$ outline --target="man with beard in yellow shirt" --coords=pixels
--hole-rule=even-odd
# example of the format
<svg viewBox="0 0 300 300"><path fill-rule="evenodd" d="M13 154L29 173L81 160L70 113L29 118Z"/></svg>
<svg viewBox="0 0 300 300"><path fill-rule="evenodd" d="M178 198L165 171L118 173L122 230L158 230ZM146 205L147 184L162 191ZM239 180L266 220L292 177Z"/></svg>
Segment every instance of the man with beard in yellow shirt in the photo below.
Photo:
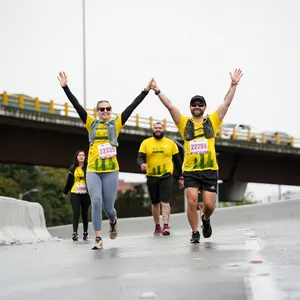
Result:
<svg viewBox="0 0 300 300"><path fill-rule="evenodd" d="M169 221L170 217L170 202L172 194L173 180L173 162L179 177L179 187L183 189L183 182L181 162L180 160L178 148L174 141L165 137L164 136L164 128L162 123L158 122L153 127L153 137L148 138L143 141L140 146L137 162L143 172L146 172L147 180L147 185L152 204L152 213L155 224L154 235L170 235ZM161 229L160 221L160 202L162 207L163 227Z"/></svg>
<svg viewBox="0 0 300 300"><path fill-rule="evenodd" d="M188 201L187 215L192 231L191 243L200 243L200 234L198 230L198 216L197 212L198 194L200 189L203 199L203 213L201 217L203 226L202 233L205 238L209 238L213 232L210 223L210 217L214 212L217 189L218 173L218 165L216 157L215 144L215 138L230 105L234 97L238 83L243 75L241 69L236 69L232 75L230 72L231 82L230 87L223 101L216 111L204 118L204 113L206 109L206 101L203 96L195 95L190 101L190 110L192 117L190 118L181 114L178 108L160 91L155 80L152 81L151 87L164 105L169 111L184 141L185 156L183 166L183 174L185 191Z"/></svg>

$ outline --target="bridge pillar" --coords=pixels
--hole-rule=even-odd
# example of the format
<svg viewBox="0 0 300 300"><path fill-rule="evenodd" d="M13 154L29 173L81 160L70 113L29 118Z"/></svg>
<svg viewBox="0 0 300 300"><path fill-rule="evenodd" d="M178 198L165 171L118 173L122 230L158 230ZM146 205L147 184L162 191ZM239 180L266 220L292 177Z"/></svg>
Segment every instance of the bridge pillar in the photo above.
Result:
<svg viewBox="0 0 300 300"><path fill-rule="evenodd" d="M231 180L227 181L223 181L223 183L219 184L219 201L222 202L233 202L242 201L242 199L245 193L247 185L247 182L238 181L234 180Z"/></svg>

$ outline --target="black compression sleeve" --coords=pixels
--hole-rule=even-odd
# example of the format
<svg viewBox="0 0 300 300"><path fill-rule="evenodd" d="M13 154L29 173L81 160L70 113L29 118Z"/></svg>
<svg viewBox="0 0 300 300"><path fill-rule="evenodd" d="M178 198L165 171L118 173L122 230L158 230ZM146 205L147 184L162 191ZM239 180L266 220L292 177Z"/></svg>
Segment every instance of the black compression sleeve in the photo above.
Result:
<svg viewBox="0 0 300 300"><path fill-rule="evenodd" d="M138 154L137 163L140 167L143 163L147 162L146 161L146 154L144 153L139 152Z"/></svg>
<svg viewBox="0 0 300 300"><path fill-rule="evenodd" d="M63 191L64 194L68 194L68 193L71 189L73 185L74 181L74 178L73 177L69 172L68 175L66 183L64 188Z"/></svg>
<svg viewBox="0 0 300 300"><path fill-rule="evenodd" d="M173 155L173 160L175 167L175 168L177 172L179 177L182 176L182 166L180 158L179 153Z"/></svg>
<svg viewBox="0 0 300 300"><path fill-rule="evenodd" d="M121 117L122 126L124 125L136 107L142 102L149 92L150 91L142 91L127 108L122 112Z"/></svg>
<svg viewBox="0 0 300 300"><path fill-rule="evenodd" d="M65 92L65 93L72 104L73 106L76 110L79 116L83 122L85 125L86 123L87 117L87 113L83 107L80 104L74 95L73 95L68 86L66 86L64 87L63 88Z"/></svg>

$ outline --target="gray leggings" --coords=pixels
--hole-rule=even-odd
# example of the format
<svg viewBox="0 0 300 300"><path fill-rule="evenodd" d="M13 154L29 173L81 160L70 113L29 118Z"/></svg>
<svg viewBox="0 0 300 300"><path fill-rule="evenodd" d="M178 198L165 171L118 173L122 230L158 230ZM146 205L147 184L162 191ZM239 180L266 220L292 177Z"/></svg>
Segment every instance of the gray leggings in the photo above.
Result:
<svg viewBox="0 0 300 300"><path fill-rule="evenodd" d="M87 177L87 185L91 200L92 208L92 220L93 226L95 231L100 231L102 226L102 204L106 214L111 222L114 222L116 215L116 211L114 207L115 200L116 198L118 185L119 171L114 172L100 173L87 172L86 179Z"/></svg>

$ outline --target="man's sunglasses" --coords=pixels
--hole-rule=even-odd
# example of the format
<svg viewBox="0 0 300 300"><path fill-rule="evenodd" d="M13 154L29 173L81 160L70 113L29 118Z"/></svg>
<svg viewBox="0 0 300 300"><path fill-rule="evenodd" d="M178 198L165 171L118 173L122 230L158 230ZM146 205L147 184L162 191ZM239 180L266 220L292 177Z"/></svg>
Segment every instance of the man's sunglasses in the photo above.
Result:
<svg viewBox="0 0 300 300"><path fill-rule="evenodd" d="M194 107L198 107L196 106L200 107L204 107L206 105L203 103L193 103L189 106Z"/></svg>
<svg viewBox="0 0 300 300"><path fill-rule="evenodd" d="M104 110L111 111L111 107L99 107L101 108L97 108L97 111L101 110L99 111L103 112L106 111Z"/></svg>

